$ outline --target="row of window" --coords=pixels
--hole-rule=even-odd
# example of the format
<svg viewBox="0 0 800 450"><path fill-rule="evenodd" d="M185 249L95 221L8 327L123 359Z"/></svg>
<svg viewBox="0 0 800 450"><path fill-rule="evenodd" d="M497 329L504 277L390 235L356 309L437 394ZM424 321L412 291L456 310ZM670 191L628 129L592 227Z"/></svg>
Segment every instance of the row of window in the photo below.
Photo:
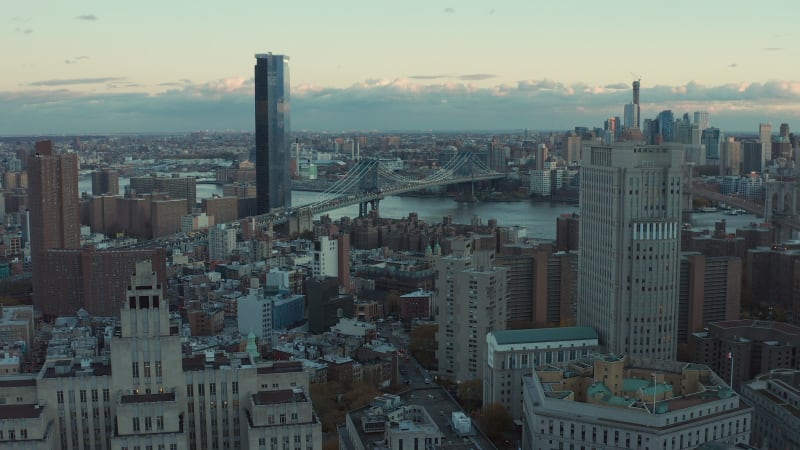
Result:
<svg viewBox="0 0 800 450"><path fill-rule="evenodd" d="M91 395L91 402L97 402L99 397L99 393L97 389L93 389L90 391ZM87 403L87 390L80 390L79 395L81 403ZM110 392L108 388L102 390L103 401L106 402L110 401ZM57 391L57 404L64 404L64 391ZM74 400L73 395L73 391L69 391L71 402Z"/></svg>

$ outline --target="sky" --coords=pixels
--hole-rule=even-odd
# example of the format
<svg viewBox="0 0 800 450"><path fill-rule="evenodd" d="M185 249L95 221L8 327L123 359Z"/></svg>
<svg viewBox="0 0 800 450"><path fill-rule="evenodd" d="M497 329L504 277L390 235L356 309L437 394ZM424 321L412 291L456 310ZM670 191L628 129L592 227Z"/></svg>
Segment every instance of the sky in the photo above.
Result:
<svg viewBox="0 0 800 450"><path fill-rule="evenodd" d="M764 0L757 2L706 0L655 2L630 1L452 0L235 0L146 0L128 1L88 0L3 1L0 23L0 135L253 130L253 69L256 53L271 52L290 56L292 96L291 126L294 131L569 129L575 126L601 126L606 118L623 115L623 105L631 101L630 82L641 77L641 118L654 118L661 110L672 109L676 116L699 110L709 111L712 125L731 131L756 131L759 122L786 123L800 130L800 33L795 23L795 1Z"/></svg>

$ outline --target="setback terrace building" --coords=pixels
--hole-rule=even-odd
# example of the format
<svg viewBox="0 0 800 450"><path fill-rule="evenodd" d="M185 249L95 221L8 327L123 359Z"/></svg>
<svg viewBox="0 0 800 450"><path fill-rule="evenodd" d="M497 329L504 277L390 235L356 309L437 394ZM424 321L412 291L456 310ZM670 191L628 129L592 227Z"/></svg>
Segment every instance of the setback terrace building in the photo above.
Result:
<svg viewBox="0 0 800 450"><path fill-rule="evenodd" d="M660 450L693 449L711 441L734 445L749 442L752 410L708 366L670 361L650 360L629 360L623 356L595 355L591 357L566 363L539 366L525 381L522 450L566 448L625 449L638 448Z"/></svg>

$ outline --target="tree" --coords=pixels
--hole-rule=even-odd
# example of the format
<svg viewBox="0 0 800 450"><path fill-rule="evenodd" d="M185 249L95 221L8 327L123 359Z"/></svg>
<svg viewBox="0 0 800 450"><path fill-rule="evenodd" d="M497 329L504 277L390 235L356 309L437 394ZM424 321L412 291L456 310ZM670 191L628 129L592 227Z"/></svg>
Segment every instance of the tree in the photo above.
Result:
<svg viewBox="0 0 800 450"><path fill-rule="evenodd" d="M501 448L504 440L504 433L511 430L513 426L513 421L511 416L506 407L499 403L492 403L484 408L481 416L478 422L481 428L488 438L494 443L497 448Z"/></svg>
<svg viewBox="0 0 800 450"><path fill-rule="evenodd" d="M483 383L481 379L474 379L461 382L458 386L457 392L461 405L466 408L468 413L470 413L475 409L479 409L482 405Z"/></svg>
<svg viewBox="0 0 800 450"><path fill-rule="evenodd" d="M438 327L436 324L422 324L412 329L409 334L409 351L418 362L428 370L436 368L437 364L435 352L436 352L436 342L435 337Z"/></svg>

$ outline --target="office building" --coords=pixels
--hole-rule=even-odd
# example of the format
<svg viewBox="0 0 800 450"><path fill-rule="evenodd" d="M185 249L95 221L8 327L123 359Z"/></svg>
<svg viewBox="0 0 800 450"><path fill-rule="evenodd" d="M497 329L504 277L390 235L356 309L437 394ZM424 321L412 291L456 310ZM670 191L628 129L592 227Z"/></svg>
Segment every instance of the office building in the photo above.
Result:
<svg viewBox="0 0 800 450"><path fill-rule="evenodd" d="M780 126L779 131L780 129L779 133L780 137L788 139L790 138L790 127L788 123L782 123Z"/></svg>
<svg viewBox="0 0 800 450"><path fill-rule="evenodd" d="M181 336L173 332L160 281L148 262L138 263L122 302L119 334L110 340L111 358L52 359L35 375L0 378L0 398L7 400L0 408L0 439L2 448L75 450L82 449L160 449L167 450L267 448L267 442L281 443L305 450L321 450L321 425L314 413L308 395L308 377L299 362L256 363L249 353L208 352L190 356L181 354Z"/></svg>
<svg viewBox="0 0 800 450"><path fill-rule="evenodd" d="M640 79L636 79L638 80L633 81L632 88L633 88L632 93L633 94L632 103L634 106L634 114L632 124L633 128L641 129L641 125L640 120L641 116L640 107Z"/></svg>
<svg viewBox="0 0 800 450"><path fill-rule="evenodd" d="M36 143L35 154L30 157L28 163L28 171L30 183L28 202L30 213L30 245L31 251L33 295L34 305L46 315L60 314L60 299L56 296L45 295L46 291L50 290L51 278L46 271L47 258L45 253L49 249L75 249L80 247L80 216L78 186L78 160L75 153L57 154L53 150L51 141L41 141Z"/></svg>
<svg viewBox="0 0 800 450"><path fill-rule="evenodd" d="M720 170L720 175L725 176L730 176L739 175L741 171L742 159L742 143L736 140L732 137L729 137L723 141L720 150L720 156L719 160Z"/></svg>
<svg viewBox="0 0 800 450"><path fill-rule="evenodd" d="M119 172L115 170L106 169L103 169L92 172L92 196L109 195L119 195Z"/></svg>
<svg viewBox="0 0 800 450"><path fill-rule="evenodd" d="M693 124L697 125L701 132L706 129L710 127L710 117L709 112L705 111L696 111L693 115Z"/></svg>
<svg viewBox="0 0 800 450"><path fill-rule="evenodd" d="M312 273L314 278L321 279L328 277L338 277L338 256L339 252L338 245L338 241L327 236L320 236L314 243L312 267Z"/></svg>
<svg viewBox="0 0 800 450"><path fill-rule="evenodd" d="M486 360L486 332L506 329L508 300L507 283L508 268L494 265L495 253L493 249L474 248L479 243L471 238L458 237L451 240L452 255L437 258L436 265L438 276L436 283L436 321L439 325L436 335L438 346L436 353L440 377L457 382L481 378Z"/></svg>
<svg viewBox="0 0 800 450"><path fill-rule="evenodd" d="M506 407L514 420L522 420L523 377L528 375L537 367L548 364L556 364L586 357L596 352L598 348L597 332L587 327L561 327L557 328L526 329L495 331L486 334L487 350L487 358L483 376L483 401L485 405L499 403Z"/></svg>
<svg viewBox="0 0 800 450"><path fill-rule="evenodd" d="M800 370L788 369L774 369L765 374L761 374L754 380L743 385L740 395L753 406L751 441L758 449L795 449L800 448Z"/></svg>
<svg viewBox="0 0 800 450"><path fill-rule="evenodd" d="M572 131L566 140L566 149L565 153L564 158L568 164L579 161L580 160L580 156L582 144L582 137L577 135Z"/></svg>
<svg viewBox="0 0 800 450"><path fill-rule="evenodd" d="M291 206L291 189L290 116L290 88L288 56L267 54L256 54L255 79L255 119L257 214L267 213L277 208L287 208Z"/></svg>
<svg viewBox="0 0 800 450"><path fill-rule="evenodd" d="M564 363L538 366L531 376L524 377L524 408L521 450L564 448L659 449L677 450L698 448L705 443L724 445L748 444L750 437L752 410L709 366L656 359L638 359L608 354L593 356Z"/></svg>
<svg viewBox="0 0 800 450"><path fill-rule="evenodd" d="M765 123L759 123L759 141L761 145L761 151L763 160L762 167L762 171L766 170L766 168L771 160L772 146L772 128L771 124Z"/></svg>
<svg viewBox="0 0 800 450"><path fill-rule="evenodd" d="M578 325L591 327L598 331L601 342L608 352L639 357L674 359L676 352L678 301L682 173L683 154L679 147L663 145L641 145L622 143L612 146L592 146L583 156L580 193L580 248L578 278Z"/></svg>
<svg viewBox="0 0 800 450"><path fill-rule="evenodd" d="M742 174L761 173L766 167L762 154L763 150L761 143L753 139L742 141L742 153L741 170Z"/></svg>
<svg viewBox="0 0 800 450"><path fill-rule="evenodd" d="M673 142L675 139L674 132L674 128L675 120L673 112L670 110L664 110L658 114L657 118L659 126L658 132L661 136L664 142Z"/></svg>
<svg viewBox="0 0 800 450"><path fill-rule="evenodd" d="M717 128L708 128L703 130L701 136L701 144L705 146L706 152L706 163L710 165L718 165L720 162L720 157L721 149L724 139L724 133Z"/></svg>

